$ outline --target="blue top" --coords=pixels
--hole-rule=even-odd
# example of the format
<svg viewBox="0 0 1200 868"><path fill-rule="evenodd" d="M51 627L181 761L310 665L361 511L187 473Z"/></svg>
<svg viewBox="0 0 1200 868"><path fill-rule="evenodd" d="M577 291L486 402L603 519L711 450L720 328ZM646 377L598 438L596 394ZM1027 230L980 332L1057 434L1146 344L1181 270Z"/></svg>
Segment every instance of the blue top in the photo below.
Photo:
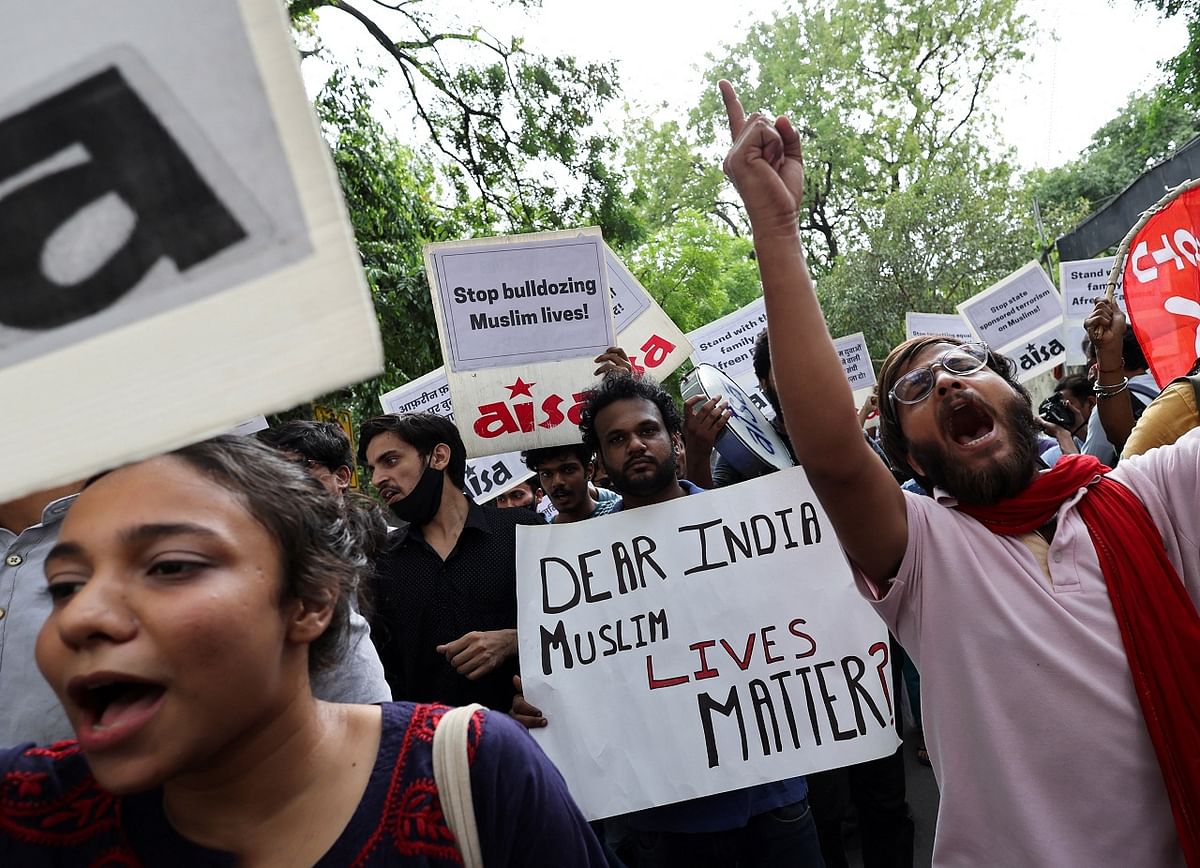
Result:
<svg viewBox="0 0 1200 868"><path fill-rule="evenodd" d="M21 747L0 751L0 865L35 868L54 865L234 866L234 855L197 845L176 832L164 813L161 789L121 798L102 790L92 777L85 758L75 743L67 740L45 748ZM563 779L522 726L502 714L479 711L470 725L471 786L483 860L489 866L606 866L606 859L598 842L571 799ZM380 751L362 799L342 834L317 863L318 868L350 866L458 866L462 863L445 822L432 773L432 735L445 706L384 703Z"/></svg>

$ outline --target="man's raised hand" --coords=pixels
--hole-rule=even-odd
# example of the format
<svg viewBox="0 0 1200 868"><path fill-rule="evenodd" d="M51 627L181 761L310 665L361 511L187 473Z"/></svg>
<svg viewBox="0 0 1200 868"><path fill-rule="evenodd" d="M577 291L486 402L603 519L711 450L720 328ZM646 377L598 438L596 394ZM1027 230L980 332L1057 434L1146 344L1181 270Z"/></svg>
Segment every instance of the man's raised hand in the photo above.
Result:
<svg viewBox="0 0 1200 868"><path fill-rule="evenodd" d="M723 163L723 169L736 188L744 203L756 236L776 234L795 235L797 216L802 200L804 176L800 136L784 115L771 120L756 112L747 117L731 83L722 79L719 86L727 114L733 144Z"/></svg>

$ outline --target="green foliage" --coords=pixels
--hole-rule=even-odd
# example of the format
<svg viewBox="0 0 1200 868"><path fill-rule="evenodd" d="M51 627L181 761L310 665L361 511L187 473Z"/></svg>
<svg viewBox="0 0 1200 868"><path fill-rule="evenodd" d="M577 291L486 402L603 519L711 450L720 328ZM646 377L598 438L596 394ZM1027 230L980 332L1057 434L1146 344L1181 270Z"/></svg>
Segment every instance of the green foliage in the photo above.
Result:
<svg viewBox="0 0 1200 868"><path fill-rule="evenodd" d="M662 227L643 243L629 252L624 259L644 287L678 326L685 332L698 328L748 303L762 293L757 268L752 256L752 244L748 239L735 237L718 227L705 215L693 210L685 210L675 214L672 222Z"/></svg>
<svg viewBox="0 0 1200 868"><path fill-rule="evenodd" d="M439 192L432 167L390 136L370 113L372 78L335 72L316 99L315 106L332 153L379 322L385 353L385 374L317 402L350 408L358 420L379 413L378 395L442 365L441 356L422 255L423 243L455 239L482 228L470 220L477 216L468 210L456 213L439 206Z"/></svg>
<svg viewBox="0 0 1200 868"><path fill-rule="evenodd" d="M1151 94L1133 93L1117 115L1094 133L1090 143L1078 158L1052 170L1036 170L1027 177L1027 187L1038 202L1052 237L1067 231L1083 217L1101 207L1150 167L1168 157L1178 148L1200 132L1200 118L1164 90Z"/></svg>
<svg viewBox="0 0 1200 868"><path fill-rule="evenodd" d="M839 258L817 284L829 328L834 335L864 331L873 357L879 358L904 339L905 312L954 313L955 305L999 280L1037 255L1027 200L1015 194L1010 183L1011 170L1003 164L989 165L985 157L960 145L959 169L930 175L889 196L879 216L866 233L866 243Z"/></svg>
<svg viewBox="0 0 1200 868"><path fill-rule="evenodd" d="M614 144L610 137L592 132L597 111L618 92L617 78L612 64L581 64L567 56L549 57L528 50L519 38L499 39L478 26L461 27L424 0L370 6L371 15L346 0L290 0L289 10L303 33L319 36L319 11L329 9L352 17L394 62L389 82L400 85L456 202L474 202L482 221L502 231L525 231L599 224L611 242L622 243L634 240L638 232L621 191L621 178L607 168Z"/></svg>
<svg viewBox="0 0 1200 868"><path fill-rule="evenodd" d="M805 207L800 226L811 235L810 247L818 270L833 263L845 250L860 246L889 196L946 169L947 151L984 122L980 112L987 87L999 72L1023 57L1021 46L1032 30L1028 19L1016 12L1016 0L840 0L833 2L803 1L793 10L751 27L745 39L716 56L707 79L727 78L735 84L748 111L759 109L788 114L802 132L806 165ZM725 120L718 96L710 89L692 119L703 141L725 141Z"/></svg>
<svg viewBox="0 0 1200 868"><path fill-rule="evenodd" d="M1139 5L1152 6L1167 18L1182 14L1186 20L1188 42L1182 52L1164 64L1170 79L1165 94L1169 99L1193 110L1200 109L1200 0L1135 0Z"/></svg>

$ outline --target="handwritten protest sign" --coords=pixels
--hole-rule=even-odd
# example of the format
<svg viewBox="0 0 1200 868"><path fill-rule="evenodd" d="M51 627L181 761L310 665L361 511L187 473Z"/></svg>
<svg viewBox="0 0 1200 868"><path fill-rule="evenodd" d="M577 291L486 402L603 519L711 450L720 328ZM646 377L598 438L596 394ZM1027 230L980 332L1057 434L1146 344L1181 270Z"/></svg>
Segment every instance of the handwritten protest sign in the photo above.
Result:
<svg viewBox="0 0 1200 868"><path fill-rule="evenodd" d="M876 378L864 334L861 332L835 339L833 343L849 383L852 389L856 407L861 406L874 391Z"/></svg>
<svg viewBox="0 0 1200 868"><path fill-rule="evenodd" d="M906 339L918 337L946 335L964 341L975 341L977 338L960 314L939 314L908 312L906 316Z"/></svg>
<svg viewBox="0 0 1200 868"><path fill-rule="evenodd" d="M485 503L508 491L532 475L518 451L467 460L465 477L467 493L477 503ZM454 416L448 380L444 368L439 368L379 397L385 413L401 414L405 413L428 412L453 420Z"/></svg>
<svg viewBox="0 0 1200 868"><path fill-rule="evenodd" d="M573 795L588 818L604 817L890 755L897 745L886 628L854 588L849 568L826 517L799 467L734 486L574 524L518 529L517 558L520 657L525 695L545 713L550 725L532 733L565 777Z"/></svg>
<svg viewBox="0 0 1200 868"><path fill-rule="evenodd" d="M198 4L58 0L12 6L4 16L5 74L0 81L0 361L0 388L22 396L21 413L0 432L0 447L8 458L0 475L0 500L229 429L254 414L282 409L379 372L383 360L375 318L327 153L303 87L285 9L278 3L220 0Z"/></svg>
<svg viewBox="0 0 1200 868"><path fill-rule="evenodd" d="M982 292L959 304L957 309L979 338L994 350L1017 362L1017 380L1024 382L1050 370L1065 361L1065 347L1062 341L1063 314L1061 297L1046 273L1037 262L1031 262Z"/></svg>
<svg viewBox="0 0 1200 868"><path fill-rule="evenodd" d="M753 368L753 347L758 334L766 327L765 300L760 297L736 311L688 333L687 337L694 347L691 359L697 365L704 363L711 364L736 382L751 398L761 411L773 417L773 410L759 387Z"/></svg>
<svg viewBox="0 0 1200 868"><path fill-rule="evenodd" d="M1082 341L1085 336L1084 322L1093 309L1097 299L1105 295L1107 280L1114 263L1115 256L1085 260L1060 262L1060 285L1064 317L1063 330L1063 342L1066 347L1066 365L1083 365L1087 361L1082 347ZM1122 282L1119 278L1114 298L1121 309L1126 310Z"/></svg>
<svg viewBox="0 0 1200 868"><path fill-rule="evenodd" d="M1200 188L1194 187L1181 191L1164 209L1152 215L1132 240L1123 270L1125 294L1132 327L1149 363L1150 370L1157 382L1166 383L1187 373L1200 353L1200 239Z"/></svg>

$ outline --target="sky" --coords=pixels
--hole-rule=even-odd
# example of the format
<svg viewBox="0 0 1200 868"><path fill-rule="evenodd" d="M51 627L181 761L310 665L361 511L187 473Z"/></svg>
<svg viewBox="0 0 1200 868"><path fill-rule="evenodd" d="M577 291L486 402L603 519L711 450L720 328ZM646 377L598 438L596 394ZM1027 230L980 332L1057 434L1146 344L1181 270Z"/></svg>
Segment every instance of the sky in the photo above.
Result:
<svg viewBox="0 0 1200 868"><path fill-rule="evenodd" d="M1014 148L1018 163L1025 168L1058 166L1076 156L1088 143L1093 132L1117 113L1131 91L1152 87L1160 78L1158 62L1180 53L1187 41L1183 19L1167 21L1127 0L1022 0L1020 8L1038 22L1039 33L1025 62L1001 75L990 91L1004 145ZM521 35L532 48L549 55L570 54L581 60L616 60L625 100L665 114L686 113L707 83L700 80L706 54L739 39L748 14L744 4L706 0L612 0L591 6L574 0L542 0L541 9L488 11L485 22L499 33ZM360 26L343 13L323 11L320 33L334 54L345 59L361 48L364 57L385 66L392 62L372 45ZM482 3L462 0L437 0L439 10L458 7L461 22L476 23ZM399 104L392 109L395 131L404 139L407 122ZM320 81L320 66L305 64L310 90ZM379 6L360 0L361 9L376 16ZM615 105L609 119L619 125L622 114Z"/></svg>

